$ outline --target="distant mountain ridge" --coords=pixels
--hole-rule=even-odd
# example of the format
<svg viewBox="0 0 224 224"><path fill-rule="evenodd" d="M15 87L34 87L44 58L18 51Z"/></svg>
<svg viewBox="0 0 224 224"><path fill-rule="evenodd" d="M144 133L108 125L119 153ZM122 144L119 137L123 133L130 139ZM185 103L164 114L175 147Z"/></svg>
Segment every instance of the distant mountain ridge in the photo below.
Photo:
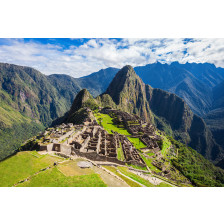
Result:
<svg viewBox="0 0 224 224"><path fill-rule="evenodd" d="M145 66L136 67L135 70L136 72L142 79L146 84L150 84L154 88L159 88L174 93L184 99L186 103L190 106L193 112L201 116L205 115L207 113L212 109L213 99L213 88L224 80L224 68L217 68L212 64L206 63L202 64L192 63L181 64L177 62L174 62L169 65L167 64L163 64L159 63L149 64Z"/></svg>
<svg viewBox="0 0 224 224"><path fill-rule="evenodd" d="M143 81L144 83L148 84L154 88L162 89L174 93L183 99L189 105L193 112L200 116L205 116L210 111L214 109L214 104L216 103L215 90L222 81L224 81L224 68L216 68L215 65L207 63L191 63L181 64L177 62L174 62L170 64L162 64L158 62L156 63L150 64L143 66L139 66L134 68L135 71ZM115 74L120 70L117 68L107 68L80 78L74 78L64 75L52 75L48 76L50 79L61 80L60 76L72 82L81 89L85 88L89 90L91 94L95 97L106 91L110 83L115 76ZM66 89L65 84L62 89Z"/></svg>

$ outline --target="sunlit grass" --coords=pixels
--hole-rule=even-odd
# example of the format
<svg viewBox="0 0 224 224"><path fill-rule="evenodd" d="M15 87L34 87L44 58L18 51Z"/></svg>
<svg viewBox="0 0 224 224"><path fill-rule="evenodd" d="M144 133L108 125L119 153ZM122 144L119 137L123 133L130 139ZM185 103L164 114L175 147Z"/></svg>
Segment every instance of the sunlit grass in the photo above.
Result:
<svg viewBox="0 0 224 224"><path fill-rule="evenodd" d="M15 155L1 162L0 163L0 186L12 186L22 180L34 174L40 170L49 166L52 166L54 162L60 161L64 160L63 159L56 157L55 157L48 155L40 155L36 152L20 152Z"/></svg>

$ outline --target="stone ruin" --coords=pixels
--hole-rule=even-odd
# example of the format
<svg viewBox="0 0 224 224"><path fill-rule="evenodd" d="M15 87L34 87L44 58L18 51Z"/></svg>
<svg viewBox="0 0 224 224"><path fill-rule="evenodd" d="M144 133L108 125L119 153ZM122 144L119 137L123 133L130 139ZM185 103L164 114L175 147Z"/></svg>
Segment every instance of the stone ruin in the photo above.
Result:
<svg viewBox="0 0 224 224"><path fill-rule="evenodd" d="M145 164L143 160L139 154L136 148L134 148L132 144L130 142L126 136L121 136L123 135L119 136L122 147L126 161L132 163L134 165L138 165L142 164L141 165Z"/></svg>
<svg viewBox="0 0 224 224"><path fill-rule="evenodd" d="M118 134L119 133L110 134L100 126L98 124L95 120L90 119L85 121L87 125L82 125L64 124L48 129L46 133L47 140L44 138L43 142L39 143L40 150L44 150L48 152L53 152L59 154L64 154L65 156L78 155L83 156L92 160L98 161L107 161L117 163L123 165L127 163L141 166L145 167L146 166L144 162L141 158L137 151L126 137ZM117 151L120 147L123 152L124 156L124 161L118 160L118 155Z"/></svg>
<svg viewBox="0 0 224 224"><path fill-rule="evenodd" d="M124 165L127 163L140 166L147 166L136 149L126 136L116 133L110 134L99 125L93 116L88 116L85 120L83 125L73 125L72 123L66 124L62 124L53 128L48 129L44 134L43 141L39 145L41 150L51 151L59 153L63 153L67 156L75 155L83 156L96 161L108 161ZM158 153L160 149L157 142L161 138L155 134L155 129L151 124L147 123L142 119L136 115L132 115L128 113L117 110L107 109L102 109L101 113L106 113L117 120L121 125L126 128L132 137L137 137L147 146L141 150L152 151L150 152ZM118 150L122 150L124 157L123 161L118 159Z"/></svg>
<svg viewBox="0 0 224 224"><path fill-rule="evenodd" d="M101 110L101 113L105 113L110 115L112 117L116 117L119 122L122 123L127 130L132 136L132 137L136 137L140 138L143 143L147 146L144 150L147 151L155 153L159 152L161 150L157 142L161 140L160 136L156 134L155 133L155 128L152 124L148 123L147 123L142 119L136 115L130 114L129 113L117 110L109 109L105 109Z"/></svg>

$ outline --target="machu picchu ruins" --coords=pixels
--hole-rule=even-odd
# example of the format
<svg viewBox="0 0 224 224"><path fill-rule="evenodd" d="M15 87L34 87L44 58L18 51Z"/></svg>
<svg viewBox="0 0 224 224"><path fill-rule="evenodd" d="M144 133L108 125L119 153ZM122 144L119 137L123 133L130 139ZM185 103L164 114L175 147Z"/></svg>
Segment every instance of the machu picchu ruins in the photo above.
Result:
<svg viewBox="0 0 224 224"><path fill-rule="evenodd" d="M100 164L106 164L114 166L126 166L140 169L145 169L154 175L161 176L177 183L183 183L188 184L190 183L186 178L181 180L176 180L172 175L180 176L176 169L168 164L167 161L162 154L162 139L161 134L155 127L155 126L136 115L125 112L117 109L107 108L99 108L98 110L94 111L87 107L84 108L87 114L82 124L77 124L69 122L56 125L47 129L36 137L36 141L38 142L38 150L42 152L42 153L53 154L66 158L85 158L90 161ZM99 116L107 116L118 129L107 131L102 123L102 117ZM175 157L177 150L173 147L169 149ZM126 134L122 134L119 130L125 130ZM134 172L141 173L144 171L135 171ZM147 161L150 161L150 168Z"/></svg>
<svg viewBox="0 0 224 224"><path fill-rule="evenodd" d="M90 160L107 161L125 165L125 163L130 164L136 165L144 167L146 166L144 161L139 154L137 150L133 145L128 139L127 137L116 132L109 134L104 128L99 125L93 115L92 111L88 109L90 116L86 119L82 125L76 125L71 123L63 124L56 126L52 128L48 128L44 133L38 136L39 142L39 150L41 151L54 152L65 156L78 155L89 158ZM103 110L100 112L108 114L114 113L121 118L120 122L123 122L130 131L132 137L139 136L139 135L134 128L138 128L145 135L147 135L149 127L144 128L142 125L145 125L141 119L135 116L116 110ZM117 151L118 147L122 149L125 159L123 162L117 158ZM150 143L154 141L149 140L146 145L149 146L148 151L153 150L154 145L159 146L155 143ZM135 122L136 126L130 125L130 122ZM150 131L151 135L153 135L153 130Z"/></svg>

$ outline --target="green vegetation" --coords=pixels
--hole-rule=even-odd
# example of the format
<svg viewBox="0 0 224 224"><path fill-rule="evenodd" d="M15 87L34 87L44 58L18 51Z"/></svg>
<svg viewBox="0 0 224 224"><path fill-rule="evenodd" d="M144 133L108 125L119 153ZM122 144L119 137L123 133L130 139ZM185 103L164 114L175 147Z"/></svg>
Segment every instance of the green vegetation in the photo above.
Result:
<svg viewBox="0 0 224 224"><path fill-rule="evenodd" d="M12 100L10 96L4 91L0 89L0 160L1 160L14 153L19 146L26 140L31 137L35 135L40 131L44 130L44 126L40 123L33 121L27 116L23 113L20 113L17 108L16 110L16 105Z"/></svg>
<svg viewBox="0 0 224 224"><path fill-rule="evenodd" d="M121 144L120 142L120 146L121 147L117 148L117 158L122 161L124 161L125 160L122 148Z"/></svg>
<svg viewBox="0 0 224 224"><path fill-rule="evenodd" d="M118 133L123 135L130 136L130 133L124 128L119 127L122 125L115 125L113 121L114 118L113 118L107 114L96 113L94 114L97 120L103 127L108 133L112 134L112 130ZM144 148L147 146L138 138L136 138L128 137L129 141L133 144L136 149L140 150L140 148Z"/></svg>
<svg viewBox="0 0 224 224"><path fill-rule="evenodd" d="M98 105L93 98L92 99L88 99L88 100L84 102L82 107L87 107L94 111L95 110L96 110L100 107Z"/></svg>
<svg viewBox="0 0 224 224"><path fill-rule="evenodd" d="M59 171L57 167L54 167L54 168L46 170L47 171L42 172L37 175L33 177L29 181L22 183L17 186L21 187L106 187L105 183L102 180L98 174L94 174L77 176L66 176L61 172Z"/></svg>
<svg viewBox="0 0 224 224"><path fill-rule="evenodd" d="M40 131L44 129L43 125L33 122L16 123L16 122L9 128L1 128L0 131L0 160L1 160L14 153L20 146L23 142L37 134Z"/></svg>
<svg viewBox="0 0 224 224"><path fill-rule="evenodd" d="M136 182L133 181L128 178L127 178L119 173L115 167L108 166L104 166L105 168L114 173L126 182L129 186L134 187L141 187L141 185L136 183Z"/></svg>
<svg viewBox="0 0 224 224"><path fill-rule="evenodd" d="M145 153L149 156L154 156L156 154L152 152L150 152Z"/></svg>
<svg viewBox="0 0 224 224"><path fill-rule="evenodd" d="M88 118L88 113L86 109L84 108L83 108L79 109L80 110L74 112L69 118L68 122L74 123L77 124L82 124L84 121L87 116Z"/></svg>
<svg viewBox="0 0 224 224"><path fill-rule="evenodd" d="M172 144L170 140L164 135L160 135L160 138L161 136L162 140L158 142L159 145L161 149L161 152L163 156L167 155L168 152L170 147L171 147Z"/></svg>
<svg viewBox="0 0 224 224"><path fill-rule="evenodd" d="M148 147L138 138L136 138L128 137L129 141L133 144L136 149L140 150L142 148Z"/></svg>
<svg viewBox="0 0 224 224"><path fill-rule="evenodd" d="M76 165L79 160L74 161L70 161L66 159L60 157L47 155L41 155L35 151L30 152L20 152L15 155L8 158L0 163L0 178L1 176L0 185L2 187L10 187L15 184L19 184L17 186L42 187L57 187L73 186L82 187L102 187L106 186L98 174L95 174L92 169L82 169ZM60 161L65 161L54 168L53 164ZM30 180L20 183L19 182L27 178L30 177ZM46 170L44 169L48 167L52 167Z"/></svg>
<svg viewBox="0 0 224 224"><path fill-rule="evenodd" d="M125 167L118 167L118 170L120 170L120 172L136 181L148 187L153 187L156 186L150 183L150 182L139 176L127 170L129 169Z"/></svg>
<svg viewBox="0 0 224 224"><path fill-rule="evenodd" d="M113 118L111 118L108 114L96 113L98 114L94 114L98 122L101 123L104 128L108 133L112 134L112 131L117 132L123 135L130 135L130 134L127 130L123 128L119 128L118 126L113 124Z"/></svg>
<svg viewBox="0 0 224 224"><path fill-rule="evenodd" d="M140 155L146 164L149 168L150 169L156 172L161 172L159 169L152 164L153 159L151 158L149 158L145 157L141 152Z"/></svg>
<svg viewBox="0 0 224 224"><path fill-rule="evenodd" d="M175 140L170 137L170 141L178 148L178 158L173 158L171 161L174 166L186 177L195 185L198 186L224 186L224 170L214 166L212 163L207 160L201 155L191 148Z"/></svg>
<svg viewBox="0 0 224 224"><path fill-rule="evenodd" d="M164 182L161 182L161 183L156 186L159 187L171 187L173 186L169 184Z"/></svg>
<svg viewBox="0 0 224 224"><path fill-rule="evenodd" d="M131 164L130 165L126 163L126 166L133 167L131 168L143 170L147 171L147 168L145 167L143 167Z"/></svg>
<svg viewBox="0 0 224 224"><path fill-rule="evenodd" d="M63 160L63 159L56 157L55 157L48 155L40 155L34 151L32 152L20 152L15 155L8 158L1 162L0 163L0 186L10 187L22 180L34 174L40 170L53 165L53 163L59 161Z"/></svg>

